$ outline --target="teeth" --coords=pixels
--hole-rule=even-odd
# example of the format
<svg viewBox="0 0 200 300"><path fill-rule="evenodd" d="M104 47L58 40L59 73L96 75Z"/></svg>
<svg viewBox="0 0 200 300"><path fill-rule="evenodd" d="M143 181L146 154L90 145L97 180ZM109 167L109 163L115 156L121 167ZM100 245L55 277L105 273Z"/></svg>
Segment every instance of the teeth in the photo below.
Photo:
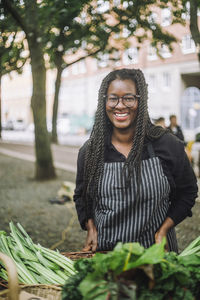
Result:
<svg viewBox="0 0 200 300"><path fill-rule="evenodd" d="M128 115L127 113L116 113L115 115L119 117L124 117Z"/></svg>

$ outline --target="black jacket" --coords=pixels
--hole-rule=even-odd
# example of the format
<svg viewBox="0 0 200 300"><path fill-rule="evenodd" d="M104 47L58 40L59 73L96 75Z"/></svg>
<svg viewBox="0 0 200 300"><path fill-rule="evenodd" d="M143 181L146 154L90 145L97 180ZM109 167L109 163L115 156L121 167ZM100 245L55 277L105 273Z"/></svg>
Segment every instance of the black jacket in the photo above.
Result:
<svg viewBox="0 0 200 300"><path fill-rule="evenodd" d="M177 125L175 128L175 131L172 130L170 126L166 129L170 129L168 130L178 138L183 141L184 141L184 137L181 127Z"/></svg>
<svg viewBox="0 0 200 300"><path fill-rule="evenodd" d="M188 216L192 216L191 209L195 203L195 200L197 196L197 181L190 163L184 149L184 143L168 132L158 139L153 141L152 144L156 155L160 158L163 168L164 173L167 177L171 188L170 197L171 204L168 212L168 216L173 219L176 225L186 218ZM79 151L77 166L77 171L76 186L74 195L74 199L79 220L81 227L85 230L85 223L87 219L85 208L85 200L82 199L83 183L84 159L87 143L85 143ZM120 162L126 160L125 156L117 151L108 139L105 148L105 162ZM142 159L148 159L147 145L150 141L146 139L144 146Z"/></svg>

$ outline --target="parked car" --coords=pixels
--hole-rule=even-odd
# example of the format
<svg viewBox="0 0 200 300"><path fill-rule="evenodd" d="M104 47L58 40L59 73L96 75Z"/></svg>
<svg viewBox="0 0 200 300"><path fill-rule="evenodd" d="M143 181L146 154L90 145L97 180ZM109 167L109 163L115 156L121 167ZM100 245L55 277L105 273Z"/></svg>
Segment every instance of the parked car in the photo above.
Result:
<svg viewBox="0 0 200 300"><path fill-rule="evenodd" d="M19 131L24 131L26 128L26 124L24 120L22 119L18 119L15 121L13 121L13 124L14 130Z"/></svg>
<svg viewBox="0 0 200 300"><path fill-rule="evenodd" d="M12 120L8 120L4 122L2 122L2 129L5 130L14 130L13 120L12 122Z"/></svg>

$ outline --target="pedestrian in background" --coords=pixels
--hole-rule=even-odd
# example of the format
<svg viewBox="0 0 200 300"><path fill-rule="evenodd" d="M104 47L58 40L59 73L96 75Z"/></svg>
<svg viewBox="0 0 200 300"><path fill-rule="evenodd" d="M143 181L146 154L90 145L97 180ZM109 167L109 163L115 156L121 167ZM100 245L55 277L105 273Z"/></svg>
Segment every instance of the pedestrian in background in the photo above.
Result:
<svg viewBox="0 0 200 300"><path fill-rule="evenodd" d="M172 114L174 115L170 115L169 120L170 120L170 124L168 128L171 132L181 140L184 142L184 136L181 128L177 123L177 119L176 115Z"/></svg>
<svg viewBox="0 0 200 300"><path fill-rule="evenodd" d="M87 230L87 237L83 251L112 250L118 242L138 242L146 248L155 243L159 243L166 236L168 250L178 252L176 236L174 227L188 216L192 216L191 210L197 196L197 184L195 175L184 150L184 145L167 130L159 126L155 126L150 120L147 107L147 85L142 71L138 69L121 69L110 72L103 80L99 92L98 105L93 128L89 139L79 151L78 159L76 185L74 199L79 220L82 229Z"/></svg>
<svg viewBox="0 0 200 300"><path fill-rule="evenodd" d="M156 126L160 126L164 128L166 128L165 122L165 118L164 117L160 117L154 121L154 123Z"/></svg>

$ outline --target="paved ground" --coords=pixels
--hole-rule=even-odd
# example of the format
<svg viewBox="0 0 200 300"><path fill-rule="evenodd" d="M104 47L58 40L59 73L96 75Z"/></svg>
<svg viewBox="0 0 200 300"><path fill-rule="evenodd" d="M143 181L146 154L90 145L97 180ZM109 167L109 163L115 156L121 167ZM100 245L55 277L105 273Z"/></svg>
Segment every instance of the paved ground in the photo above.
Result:
<svg viewBox="0 0 200 300"><path fill-rule="evenodd" d="M70 171L75 173L76 171L76 166L78 151L79 147L77 146L71 147L73 146L57 145L52 145L52 149L55 165L55 167L60 168L64 170ZM1 141L0 144L0 153L13 157L33 162L35 161L34 147L33 143L27 142L15 142Z"/></svg>

